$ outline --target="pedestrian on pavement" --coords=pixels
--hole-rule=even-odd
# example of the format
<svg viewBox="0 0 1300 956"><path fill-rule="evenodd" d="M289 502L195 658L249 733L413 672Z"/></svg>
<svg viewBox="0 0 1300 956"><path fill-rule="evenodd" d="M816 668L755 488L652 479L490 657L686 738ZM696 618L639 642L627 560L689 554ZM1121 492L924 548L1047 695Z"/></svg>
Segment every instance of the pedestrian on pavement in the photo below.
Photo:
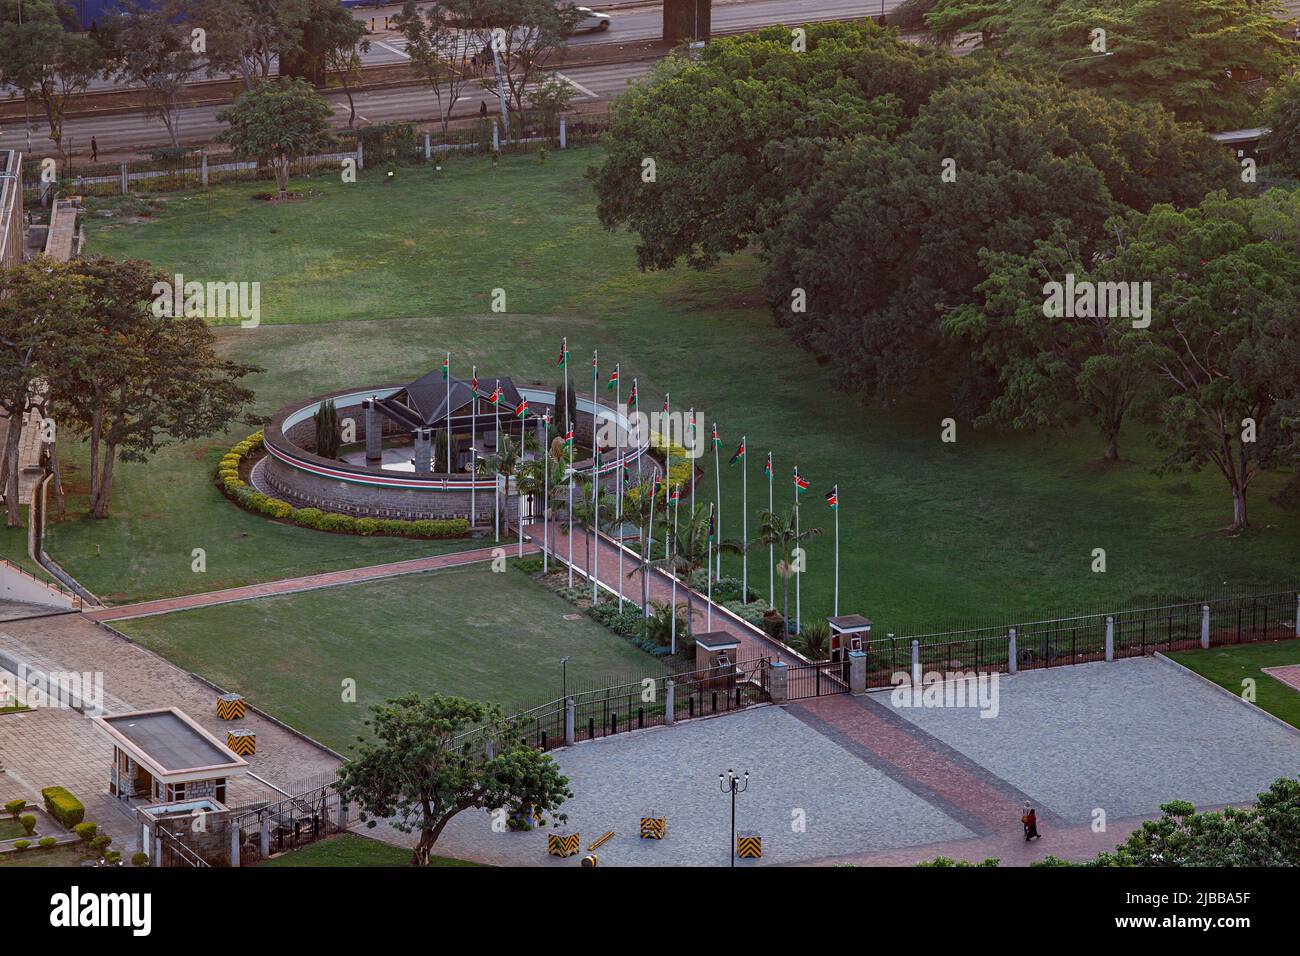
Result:
<svg viewBox="0 0 1300 956"><path fill-rule="evenodd" d="M1026 803L1025 812L1021 819L1024 829L1025 837L1026 841L1042 838L1037 829L1037 822L1036 813L1033 807Z"/></svg>
<svg viewBox="0 0 1300 956"><path fill-rule="evenodd" d="M91 147L91 156L92 162L97 162L98 156L98 150L96 137L92 136Z"/></svg>
<svg viewBox="0 0 1300 956"><path fill-rule="evenodd" d="M480 102L480 107L479 114L481 119L486 119L488 114L487 105L485 100Z"/></svg>

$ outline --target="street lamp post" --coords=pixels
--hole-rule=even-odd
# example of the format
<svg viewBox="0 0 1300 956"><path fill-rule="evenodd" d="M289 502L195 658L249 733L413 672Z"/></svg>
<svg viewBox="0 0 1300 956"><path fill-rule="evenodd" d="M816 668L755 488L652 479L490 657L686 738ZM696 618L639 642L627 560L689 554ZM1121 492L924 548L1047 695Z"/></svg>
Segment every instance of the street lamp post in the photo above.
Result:
<svg viewBox="0 0 1300 956"><path fill-rule="evenodd" d="M749 774L747 770L742 776L736 775L733 770L728 769L725 774L719 773L720 793L731 793L731 835L730 846L731 860L730 865L734 868L735 860L736 834L735 820L736 814L736 795L747 790Z"/></svg>
<svg viewBox="0 0 1300 956"><path fill-rule="evenodd" d="M567 662L569 658L567 655L559 659L562 666L562 700L567 699Z"/></svg>

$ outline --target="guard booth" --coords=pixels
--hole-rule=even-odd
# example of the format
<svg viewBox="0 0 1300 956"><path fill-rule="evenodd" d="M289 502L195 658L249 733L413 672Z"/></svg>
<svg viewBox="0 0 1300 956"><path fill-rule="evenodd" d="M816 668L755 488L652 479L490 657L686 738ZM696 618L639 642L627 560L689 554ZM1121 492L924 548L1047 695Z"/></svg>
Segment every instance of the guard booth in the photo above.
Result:
<svg viewBox="0 0 1300 956"><path fill-rule="evenodd" d="M736 637L725 632L706 632L695 636L696 669L700 672L699 677L710 686L729 686L735 680L737 654L740 642Z"/></svg>
<svg viewBox="0 0 1300 956"><path fill-rule="evenodd" d="M861 651L865 649L865 642L869 640L873 622L861 615L848 615L827 618L830 632L830 660L834 662L847 661L849 652L854 651Z"/></svg>

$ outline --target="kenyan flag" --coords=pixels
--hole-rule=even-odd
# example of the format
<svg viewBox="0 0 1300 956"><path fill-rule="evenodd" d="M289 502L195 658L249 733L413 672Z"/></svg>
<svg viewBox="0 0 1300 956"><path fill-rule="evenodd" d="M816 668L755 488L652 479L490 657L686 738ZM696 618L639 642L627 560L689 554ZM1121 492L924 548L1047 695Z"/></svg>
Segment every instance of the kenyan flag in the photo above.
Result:
<svg viewBox="0 0 1300 956"><path fill-rule="evenodd" d="M832 510L836 509L838 504L837 493L837 486L825 495L827 504Z"/></svg>
<svg viewBox="0 0 1300 956"><path fill-rule="evenodd" d="M634 383L631 393L628 398L627 405L628 412L635 410L637 403L637 389Z"/></svg>
<svg viewBox="0 0 1300 956"><path fill-rule="evenodd" d="M478 381L476 373L476 368L475 366L472 372L471 384L472 390L476 393L478 389Z"/></svg>
<svg viewBox="0 0 1300 956"><path fill-rule="evenodd" d="M720 449L722 443L717 430L716 423L713 423L712 430L712 436L711 440L715 448L716 449Z"/></svg>
<svg viewBox="0 0 1300 956"><path fill-rule="evenodd" d="M503 394L501 387L498 384L489 398L492 405L499 405L501 399Z"/></svg>
<svg viewBox="0 0 1300 956"><path fill-rule="evenodd" d="M445 381L449 378L449 352L444 358L441 370L441 378Z"/></svg>
<svg viewBox="0 0 1300 956"><path fill-rule="evenodd" d="M743 437L738 448L731 458L728 464L733 465L744 460L745 454L745 443Z"/></svg>
<svg viewBox="0 0 1300 956"><path fill-rule="evenodd" d="M809 482L804 478L800 476L796 469L793 479L797 494L800 494L809 489Z"/></svg>
<svg viewBox="0 0 1300 956"><path fill-rule="evenodd" d="M708 530L708 541L713 542L715 535L715 519L713 510L711 506L710 510Z"/></svg>
<svg viewBox="0 0 1300 956"><path fill-rule="evenodd" d="M670 500L673 502L680 502L680 491L681 493L680 485L675 485L672 491Z"/></svg>
<svg viewBox="0 0 1300 956"><path fill-rule="evenodd" d="M613 391L618 383L619 377L619 370L617 366L611 374L607 383L607 391Z"/></svg>
<svg viewBox="0 0 1300 956"><path fill-rule="evenodd" d="M557 366L563 367L567 367L567 358L568 352L567 337L562 340L562 346L560 354L556 362Z"/></svg>
<svg viewBox="0 0 1300 956"><path fill-rule="evenodd" d="M772 454L769 452L767 456L764 468L764 473L769 482L773 479L773 471Z"/></svg>
<svg viewBox="0 0 1300 956"><path fill-rule="evenodd" d="M566 433L564 437L564 443L563 447L567 449L571 449L573 445L574 432L571 427Z"/></svg>
<svg viewBox="0 0 1300 956"><path fill-rule="evenodd" d="M515 417L523 419L527 416L529 408L527 400L523 398L515 410Z"/></svg>

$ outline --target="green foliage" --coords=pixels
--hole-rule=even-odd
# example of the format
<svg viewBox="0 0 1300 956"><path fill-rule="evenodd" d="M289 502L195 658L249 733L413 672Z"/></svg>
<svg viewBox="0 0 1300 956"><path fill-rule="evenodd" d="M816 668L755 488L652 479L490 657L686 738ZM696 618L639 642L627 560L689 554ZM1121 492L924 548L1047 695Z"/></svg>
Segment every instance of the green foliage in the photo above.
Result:
<svg viewBox="0 0 1300 956"><path fill-rule="evenodd" d="M18 819L19 815L27 806L27 802L23 799L15 799L5 803L4 808L5 812L9 813L14 820Z"/></svg>
<svg viewBox="0 0 1300 956"><path fill-rule="evenodd" d="M96 837L98 826L95 822L83 822L75 825L73 828L74 833L81 839L83 843L90 844Z"/></svg>
<svg viewBox="0 0 1300 956"><path fill-rule="evenodd" d="M983 868L995 868L1000 866L1000 858L987 858L977 864L965 860L957 861L948 857L940 856L930 861L920 862L915 865L919 868L968 868L972 867Z"/></svg>
<svg viewBox="0 0 1300 956"><path fill-rule="evenodd" d="M673 631L674 616L676 619L676 634L679 646L684 646L689 632L689 621L687 615L687 605L682 602L673 607L667 603L651 601L651 614L643 619L639 635L643 640L651 642L660 647L670 647Z"/></svg>
<svg viewBox="0 0 1300 956"><path fill-rule="evenodd" d="M83 822L85 809L81 802L68 790L60 786L53 786L42 789L41 793L46 809L54 819L66 828L71 829Z"/></svg>
<svg viewBox="0 0 1300 956"><path fill-rule="evenodd" d="M31 835L35 832L37 824L37 819L35 815L29 814L25 814L18 818L27 835Z"/></svg>
<svg viewBox="0 0 1300 956"><path fill-rule="evenodd" d="M1069 85L1091 88L1117 102L1159 104L1183 121L1196 122L1211 130L1239 128L1251 124L1263 87L1295 66L1295 43L1285 38L1275 13L1282 10L1280 3L1245 0L1018 0L1014 4L989 0L938 0L926 21L939 35L975 34L986 53L1027 72L1059 75ZM1104 53L1094 43L1093 29L1106 31Z"/></svg>
<svg viewBox="0 0 1300 956"><path fill-rule="evenodd" d="M829 643L830 633L828 624L823 620L802 625L797 639L801 652L810 659L815 661L826 660L829 656Z"/></svg>
<svg viewBox="0 0 1300 956"><path fill-rule="evenodd" d="M313 416L315 424L315 452L322 457L336 459L341 442L339 420L335 403L331 398L322 401Z"/></svg>
<svg viewBox="0 0 1300 956"><path fill-rule="evenodd" d="M88 841L88 845L91 850L102 855L107 848L112 842L112 836L106 833L102 833L96 835Z"/></svg>
<svg viewBox="0 0 1300 956"><path fill-rule="evenodd" d="M57 839L51 835L46 837L43 837L38 840L38 846L43 849L49 849L54 847L57 843Z"/></svg>
<svg viewBox="0 0 1300 956"><path fill-rule="evenodd" d="M286 198L290 162L296 158L324 150L332 143L329 121L332 114L328 103L304 80L282 78L276 82L266 81L239 96L231 107L222 108L215 118L229 126L215 137L218 142L226 143L239 155L271 163L275 171L279 200Z"/></svg>
<svg viewBox="0 0 1300 956"><path fill-rule="evenodd" d="M1261 144L1266 151L1271 172L1300 179L1300 74L1294 74L1278 81L1269 91L1264 102L1264 124L1270 131Z"/></svg>
<svg viewBox="0 0 1300 956"><path fill-rule="evenodd" d="M132 865L136 867L146 867L150 865L150 858L148 854L142 851L138 851L132 854L131 859Z"/></svg>
<svg viewBox="0 0 1300 956"><path fill-rule="evenodd" d="M415 866L427 863L433 846L445 826L455 815L466 809L492 810L528 806L543 814L555 812L572 794L550 755L524 744L519 735L524 728L507 723L501 706L440 695L409 694L389 699L385 705L373 705L370 737L360 737L357 758L344 764L340 772L340 791L344 798L358 803L368 828L385 819L402 832L420 832L412 862ZM486 728L495 740L494 756L488 757L482 744L459 748L451 746L452 739L475 728Z"/></svg>
<svg viewBox="0 0 1300 956"><path fill-rule="evenodd" d="M21 852L27 849L32 845L30 840L21 839L14 842L15 849Z"/></svg>

